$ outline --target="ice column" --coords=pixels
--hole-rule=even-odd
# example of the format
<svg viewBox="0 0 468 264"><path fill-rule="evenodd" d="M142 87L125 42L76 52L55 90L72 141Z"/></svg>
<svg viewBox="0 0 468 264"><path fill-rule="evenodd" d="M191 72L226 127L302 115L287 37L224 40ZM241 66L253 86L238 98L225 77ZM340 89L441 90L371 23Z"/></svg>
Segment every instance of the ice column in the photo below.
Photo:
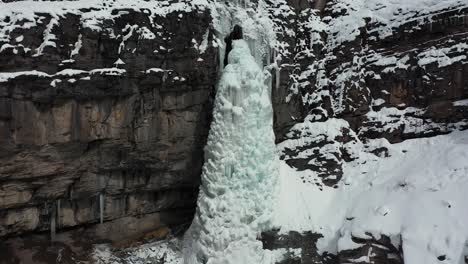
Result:
<svg viewBox="0 0 468 264"><path fill-rule="evenodd" d="M266 76L251 54L247 43L243 40L235 40L229 56L229 63L225 68L218 85L213 114L213 119L205 152L205 163L202 174L202 184L199 195L197 212L190 228L186 233L184 247L184 264L222 263L229 264L251 263L256 264L269 263L267 253L262 248L262 243L256 240L261 231L271 228L270 222L277 192L278 170L278 160L274 140L272 107L270 97L270 89L266 82Z"/></svg>

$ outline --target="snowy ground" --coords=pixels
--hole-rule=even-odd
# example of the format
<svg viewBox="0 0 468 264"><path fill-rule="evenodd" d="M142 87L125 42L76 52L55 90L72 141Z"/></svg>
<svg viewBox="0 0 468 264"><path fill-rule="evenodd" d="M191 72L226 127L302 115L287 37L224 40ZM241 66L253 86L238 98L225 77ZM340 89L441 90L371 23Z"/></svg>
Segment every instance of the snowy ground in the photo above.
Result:
<svg viewBox="0 0 468 264"><path fill-rule="evenodd" d="M315 174L311 171L298 172L287 165L284 161L280 161L280 203L274 221L276 225L281 227L281 232L296 231L311 231L322 233L325 237L318 242L319 251L335 253L340 250L351 249L357 245L351 241L350 236L366 237L365 231L371 233L377 238L382 234L388 235L396 246L403 242L404 259L407 264L438 263L437 256L446 255L445 263L459 264L463 262L465 243L468 236L468 228L465 223L468 219L468 209L466 205L468 185L468 131L459 131L430 138L413 139L400 143L391 145L382 140L377 140L356 146L359 156L356 160L345 165L345 174L337 189L326 187L321 191L313 184L301 182L302 173ZM181 263L180 241L174 239L167 242L155 242L130 251L124 261L113 259L111 252L102 247L96 250L96 255L103 259L112 260L116 263L145 263L149 260L161 259L165 256L167 263L176 264ZM365 151L365 145L387 146L389 157L378 157Z"/></svg>
<svg viewBox="0 0 468 264"><path fill-rule="evenodd" d="M146 244L136 248L131 248L123 252L119 252L119 254L112 250L110 246L106 244L97 245L94 250L92 258L96 264L144 264L149 263L160 264L164 263L169 264L182 264L182 258L181 241L176 238L155 242Z"/></svg>
<svg viewBox="0 0 468 264"><path fill-rule="evenodd" d="M291 230L300 231L313 231L324 234L325 238L319 240L319 250L334 253L346 249L351 249L356 246L351 240L351 235L366 238L366 231L378 238L382 234L389 236L397 247L402 241L405 264L440 263L436 257L446 255L445 263L462 263L465 244L468 234L468 228L465 223L468 219L468 208L465 204L468 196L468 131L458 131L450 134L429 138L414 139L392 145L384 140L373 140L366 144L356 144L354 148L357 159L344 165L344 176L337 189L326 187L321 191L313 184L303 183L300 177L307 173L309 177L314 177L314 171L298 172L281 162L281 181L280 208L277 212L276 223L284 233ZM385 146L388 150L389 157L380 157L365 151L366 146Z"/></svg>

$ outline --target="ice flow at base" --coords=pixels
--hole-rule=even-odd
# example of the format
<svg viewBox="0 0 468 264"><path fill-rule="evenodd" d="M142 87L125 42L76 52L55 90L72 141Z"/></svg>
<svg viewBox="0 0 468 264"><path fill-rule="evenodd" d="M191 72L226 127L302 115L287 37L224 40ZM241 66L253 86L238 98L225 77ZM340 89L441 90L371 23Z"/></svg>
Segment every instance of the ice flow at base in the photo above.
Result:
<svg viewBox="0 0 468 264"><path fill-rule="evenodd" d="M276 196L279 176L278 160L275 146L273 128L273 115L270 97L270 89L265 83L266 77L251 54L247 43L243 40L235 40L229 56L229 64L225 67L218 85L213 114L213 119L205 152L205 159L196 215L191 226L186 234L184 244L184 264L237 264L244 263L253 264L272 263L273 253L262 250L262 243L256 239L260 232L271 227L271 218Z"/></svg>

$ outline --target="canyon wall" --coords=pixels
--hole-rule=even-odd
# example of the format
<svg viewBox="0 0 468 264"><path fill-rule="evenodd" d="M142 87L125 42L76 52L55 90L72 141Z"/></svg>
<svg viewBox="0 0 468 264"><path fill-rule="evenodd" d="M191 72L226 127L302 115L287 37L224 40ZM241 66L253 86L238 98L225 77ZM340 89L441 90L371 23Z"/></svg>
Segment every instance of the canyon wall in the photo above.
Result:
<svg viewBox="0 0 468 264"><path fill-rule="evenodd" d="M351 168L362 167L362 176L373 170L366 164L377 158L383 167L392 154L389 146L411 139L420 139L468 129L468 3L461 1L430 2L425 0L415 1L359 1L331 0L320 11L323 1L290 1L282 8L290 12L277 12L276 17L284 30L279 39L283 57L280 89L273 90L277 122L293 116L292 120L275 126L281 157L292 169L290 177L300 177L301 184L311 186L309 192L317 191L302 206L319 209L308 214L328 214L328 222L337 217L339 204L347 204L346 199L332 204L338 207L323 208L330 204L331 193L346 193L352 185L364 194L374 188L372 180L352 174ZM391 237L372 231L365 223L379 220L365 214L366 220L347 215L335 235L326 234L327 224L321 225L313 232L269 232L263 234L264 247L271 250L288 249L288 257L282 263L404 263L403 230ZM433 261L454 261L459 255L438 254ZM409 187L407 181L394 188L422 188L416 184ZM350 208L373 202L365 200L358 204L350 204ZM421 170L429 164L416 164L412 167ZM449 232L439 231L441 236L451 236ZM354 233L351 227L360 226L359 231ZM291 217L291 222L298 221L299 216ZM392 188L389 180L384 188ZM412 152L422 155L416 147ZM320 239L322 248L315 247ZM349 174L343 182L346 168ZM467 259L466 249L461 257ZM294 250L303 252L298 257ZM408 178L415 172L408 171ZM444 175L438 175L441 182Z"/></svg>
<svg viewBox="0 0 468 264"><path fill-rule="evenodd" d="M54 225L58 230L100 223L112 221L130 217L132 222L151 221L147 230L163 225L177 225L191 222L194 213L203 158L203 151L211 120L212 103L220 70L218 52L220 36L216 36L210 7L190 1L126 2L99 1L95 6L80 6L80 1L60 2L30 2L34 11L26 11L19 1L3 1L0 21L0 237L50 230ZM378 139L396 143L410 139L434 136L468 128L468 5L462 1L442 1L437 6L428 0L420 0L399 6L393 2L337 0L328 1L284 0L265 0L277 34L276 57L272 56L281 70L273 70L272 98L275 115L274 128L281 158L298 172L313 171L319 178L302 177L303 183L311 183L321 190L341 188L345 164L360 158L352 146ZM264 248L303 248L302 258L292 257L283 263L344 263L364 257L370 251L377 252L372 260L376 263L402 263L402 249L394 246L388 237L352 236L357 248L341 250L335 254L318 254L313 246L322 234L292 232L288 235L267 232L263 236ZM377 158L390 155L386 146L369 145L364 150ZM254 6L259 1L243 1Z"/></svg>
<svg viewBox="0 0 468 264"><path fill-rule="evenodd" d="M154 223L149 228L190 222L194 211L203 157L203 151L209 127L218 69L217 49L211 44L213 40L210 11L185 3L179 9L158 11L168 6L151 9L140 6L120 6L103 1L97 6L79 6L77 2L34 2L38 9L30 13L20 5L25 2L2 4L4 14L0 21L0 237L49 230L54 223L57 229L93 224L101 221L109 221L124 217L139 217L150 215ZM12 16L17 10L21 14Z"/></svg>

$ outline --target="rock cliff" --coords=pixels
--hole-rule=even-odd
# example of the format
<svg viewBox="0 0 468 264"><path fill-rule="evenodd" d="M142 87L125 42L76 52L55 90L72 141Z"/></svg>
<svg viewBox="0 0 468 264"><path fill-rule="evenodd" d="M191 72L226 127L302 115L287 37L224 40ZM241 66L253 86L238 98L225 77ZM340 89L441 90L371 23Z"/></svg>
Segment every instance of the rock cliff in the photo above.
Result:
<svg viewBox="0 0 468 264"><path fill-rule="evenodd" d="M218 53L211 43L213 39L210 11L187 2L176 8L164 2L159 5L121 4L99 0L95 6L86 5L80 6L79 2L27 2L33 6L30 12L25 2L2 4L0 26L0 237L47 230L55 223L57 229L84 225L126 217L138 217L149 215L155 226L189 222L194 209L205 144L211 118L211 110L218 70ZM166 213L165 220L156 221L160 213Z"/></svg>
<svg viewBox="0 0 468 264"><path fill-rule="evenodd" d="M299 177L301 183L312 186L320 193L338 192L354 184L371 188L373 183L366 178L344 176L351 166L361 167L363 176L374 159L382 163L412 149L394 147L398 143L436 136L468 128L468 5L465 0L366 1L362 0L168 1L97 1L84 5L81 1L37 2L9 1L0 4L0 237L86 226L104 221L111 225L141 222L146 231L162 225L175 225L190 222L194 212L203 159L203 151L211 120L212 103L220 70L222 40L228 32L219 31L219 20L226 19L229 30L234 19L216 9L220 5L227 5L226 12L239 9L260 25L266 16L276 35L276 41L268 55L261 54L272 75L272 99L274 111L274 128L281 158L293 171L289 177ZM287 249L285 263L404 263L404 238L401 232L393 236L373 233L369 230L354 233L346 229L356 219L355 215L339 215L345 223L340 231L331 235L321 228L283 232L272 231L263 234L264 248L274 250ZM401 189L418 189L405 180L396 185ZM450 260L450 252L437 255L436 261ZM257 15L256 11L259 4L268 14ZM308 202L328 204L326 198ZM325 247L319 241L332 241ZM250 36L247 28L243 35Z"/></svg>
<svg viewBox="0 0 468 264"><path fill-rule="evenodd" d="M307 213L309 220L298 220L302 215L291 216L289 222L306 221L319 234L284 232L277 234L265 234L264 245L269 249L302 249L302 257L291 255L284 263L401 263L409 259L417 259L406 240L410 240L404 230L393 233L394 237L390 238L366 225L367 222L380 221L380 225L391 226L389 222L372 215L356 216L363 212L347 208L343 217L344 225L331 235L327 222L333 222L345 201L330 203L331 193L362 192L362 198L368 190L379 190L381 196L386 196L385 188L392 188L390 179L380 189L373 178L384 177L385 173L366 164L377 158L381 167L399 155L391 150L393 144L408 140L430 137L468 128L468 59L468 3L461 1L374 1L351 1L331 0L322 7L320 1L287 1L291 12L279 14L280 21L289 21L283 26L291 31L289 39L281 39L289 48L283 55L286 61L282 71L287 72L282 79L281 93L288 89L288 94L276 98L289 107L296 107L293 126L287 128L278 145L283 160L296 171L289 174L300 178L301 184L315 186L318 194L297 198L305 200L300 208L318 208ZM427 263L446 260L455 264L461 252L451 253L446 249L438 249L434 258L426 253ZM427 186L415 180L403 180L398 188L421 189ZM315 251L312 255L307 246L315 245L322 232L328 238L322 239L319 257ZM380 198L384 204L373 209L378 216L391 198ZM359 204L374 203L366 200L356 200L350 207L366 207ZM430 165L414 163L412 167L421 170ZM439 236L452 237L448 229ZM444 175L436 175L437 181L444 182ZM440 150L440 158L444 159L449 155ZM412 152L421 156L419 147ZM351 171L360 167L359 175ZM413 172L409 169L406 177L410 178ZM428 175L437 174L431 168ZM375 171L378 175L364 176ZM277 101L274 107L283 107ZM396 166L404 166L403 160ZM315 192L311 186L307 192ZM290 229L305 229L299 226ZM437 188L429 191L437 192ZM383 213L385 217L390 211Z"/></svg>
<svg viewBox="0 0 468 264"><path fill-rule="evenodd" d="M432 136L468 127L467 105L455 102L468 98L467 55L468 6L461 1L446 1L438 6L434 5L424 10L419 9L425 3L408 4L368 2L329 1L322 12L300 1L292 1L295 12L291 19L285 16L283 20L294 21L291 26L295 32L294 48L291 52L292 63L288 62L287 67L294 66L284 80L289 80L290 95L280 98L289 100L289 105L295 105L294 100L299 97L302 103L301 112L295 119L300 120L306 117L312 122L323 122L331 118L344 119L350 126L334 137L325 132L312 141L292 150L288 147L284 151L284 157L290 165L300 170L309 169L322 171L323 184L333 186L342 176L341 162L353 159L343 145L353 140L350 131L356 134L356 140L383 138L394 144L405 139ZM333 158L327 157L328 153L318 150L331 143L337 147ZM300 132L293 129L288 138L295 139ZM299 155L313 150L314 155ZM375 150L377 155L384 150Z"/></svg>

